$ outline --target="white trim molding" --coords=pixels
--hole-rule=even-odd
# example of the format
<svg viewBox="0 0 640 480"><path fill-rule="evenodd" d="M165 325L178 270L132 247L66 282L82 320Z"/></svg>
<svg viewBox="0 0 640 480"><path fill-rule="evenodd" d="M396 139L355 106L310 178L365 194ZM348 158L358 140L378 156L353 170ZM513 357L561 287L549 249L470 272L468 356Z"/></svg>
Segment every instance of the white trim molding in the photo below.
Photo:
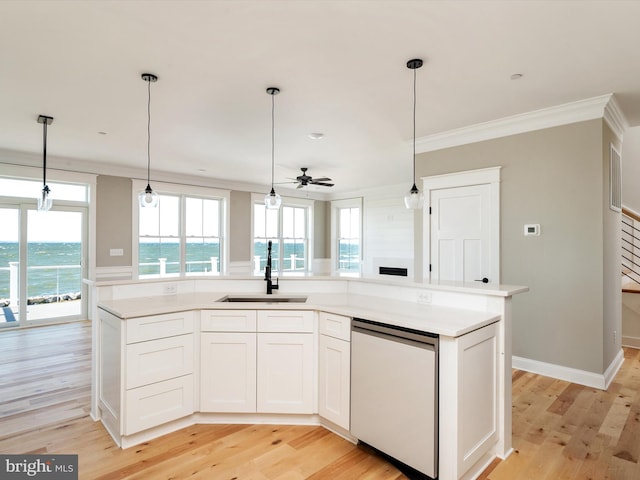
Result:
<svg viewBox="0 0 640 480"><path fill-rule="evenodd" d="M423 153L512 135L584 121L603 118L617 137L621 140L624 132L628 127L628 123L613 94L608 94L591 98L490 121L427 136L416 139L416 153Z"/></svg>
<svg viewBox="0 0 640 480"><path fill-rule="evenodd" d="M550 377L590 387L606 390L621 367L624 360L624 354L621 348L617 355L603 374L599 374L592 372L525 358L516 356L512 356L512 368Z"/></svg>
<svg viewBox="0 0 640 480"><path fill-rule="evenodd" d="M132 266L113 266L111 267L96 267L96 281L128 280L132 279L133 270Z"/></svg>

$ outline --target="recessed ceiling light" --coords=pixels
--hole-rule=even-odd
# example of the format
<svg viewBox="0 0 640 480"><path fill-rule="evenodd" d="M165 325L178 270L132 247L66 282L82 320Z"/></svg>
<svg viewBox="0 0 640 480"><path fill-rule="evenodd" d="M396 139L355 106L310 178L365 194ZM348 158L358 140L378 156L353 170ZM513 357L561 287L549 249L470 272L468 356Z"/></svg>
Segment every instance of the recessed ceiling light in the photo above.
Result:
<svg viewBox="0 0 640 480"><path fill-rule="evenodd" d="M325 136L324 135L323 133L319 133L315 132L317 133L309 133L308 136L310 139L317 140L321 139Z"/></svg>
<svg viewBox="0 0 640 480"><path fill-rule="evenodd" d="M512 80L517 80L522 78L523 76L523 74L519 73L515 73L510 76L511 81Z"/></svg>

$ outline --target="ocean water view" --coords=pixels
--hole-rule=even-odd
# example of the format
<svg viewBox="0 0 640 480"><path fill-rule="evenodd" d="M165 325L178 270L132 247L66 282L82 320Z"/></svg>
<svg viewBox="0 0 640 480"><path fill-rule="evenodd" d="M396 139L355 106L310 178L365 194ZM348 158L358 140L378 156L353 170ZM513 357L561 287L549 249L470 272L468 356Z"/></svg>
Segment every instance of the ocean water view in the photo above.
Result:
<svg viewBox="0 0 640 480"><path fill-rule="evenodd" d="M81 291L82 277L80 265L81 261L81 244L70 242L30 242L27 246L27 285L28 292L26 297L31 297L77 293ZM19 244L15 242L0 242L0 299L9 298L10 280L10 274L9 263L14 262L19 262Z"/></svg>

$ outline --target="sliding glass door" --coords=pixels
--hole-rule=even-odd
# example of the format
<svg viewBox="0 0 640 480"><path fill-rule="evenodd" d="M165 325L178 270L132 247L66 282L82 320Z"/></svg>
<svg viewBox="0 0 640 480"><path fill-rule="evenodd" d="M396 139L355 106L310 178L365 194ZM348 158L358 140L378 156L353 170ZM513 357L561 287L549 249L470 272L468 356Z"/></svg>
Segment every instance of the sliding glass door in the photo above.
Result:
<svg viewBox="0 0 640 480"><path fill-rule="evenodd" d="M83 284L85 260L86 207L59 206L47 212L39 212L31 205L0 206L0 223L3 227L0 231L0 304L2 311L0 318L0 327L20 326L75 319L86 318L86 308L83 301Z"/></svg>
<svg viewBox="0 0 640 480"><path fill-rule="evenodd" d="M53 318L70 317L79 317L81 313L83 249L83 211L65 211L53 210L46 213L28 209L27 216L26 286L27 298L26 321L41 321Z"/></svg>
<svg viewBox="0 0 640 480"><path fill-rule="evenodd" d="M7 206L0 206L0 247L0 327L7 326L16 326L19 315L18 291L19 289L19 239L20 233L19 222L20 212L19 208Z"/></svg>

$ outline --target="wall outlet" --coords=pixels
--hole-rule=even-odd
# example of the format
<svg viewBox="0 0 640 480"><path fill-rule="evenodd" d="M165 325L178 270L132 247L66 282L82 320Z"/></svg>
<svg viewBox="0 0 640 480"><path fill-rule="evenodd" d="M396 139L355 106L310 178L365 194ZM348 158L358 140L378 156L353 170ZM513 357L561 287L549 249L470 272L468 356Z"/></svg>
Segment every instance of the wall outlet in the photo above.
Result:
<svg viewBox="0 0 640 480"><path fill-rule="evenodd" d="M166 295L177 294L178 289L178 285L174 283L172 284L164 284L163 289L163 293Z"/></svg>
<svg viewBox="0 0 640 480"><path fill-rule="evenodd" d="M432 301L432 294L429 292L419 292L417 296L417 303L422 304L430 304Z"/></svg>
<svg viewBox="0 0 640 480"><path fill-rule="evenodd" d="M613 344L616 345L617 336L617 332L615 329L613 332Z"/></svg>

